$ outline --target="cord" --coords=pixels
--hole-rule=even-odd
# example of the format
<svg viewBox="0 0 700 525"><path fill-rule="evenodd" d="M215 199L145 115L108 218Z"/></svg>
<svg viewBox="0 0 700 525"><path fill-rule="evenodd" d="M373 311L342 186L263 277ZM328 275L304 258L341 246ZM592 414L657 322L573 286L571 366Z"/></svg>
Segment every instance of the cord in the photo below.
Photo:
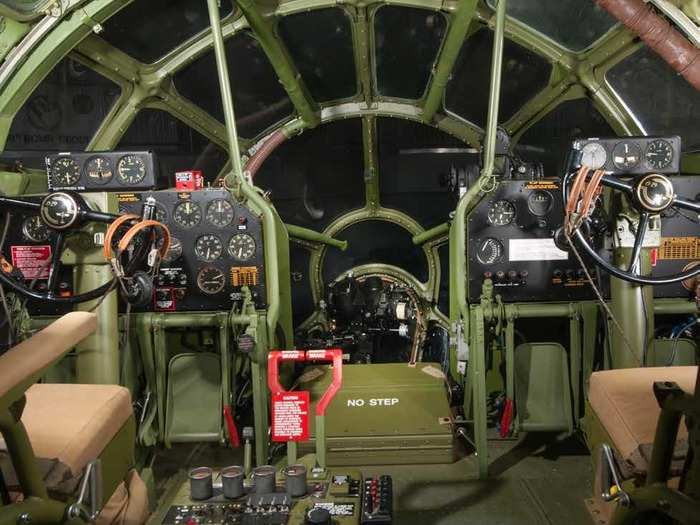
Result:
<svg viewBox="0 0 700 525"><path fill-rule="evenodd" d="M680 339L684 332L700 321L700 319L694 318L693 320L687 323L680 328L677 333L674 334L674 331L672 331L671 336L673 340L672 349L671 355L669 360L666 365L671 366L675 360L677 355L677 350Z"/></svg>

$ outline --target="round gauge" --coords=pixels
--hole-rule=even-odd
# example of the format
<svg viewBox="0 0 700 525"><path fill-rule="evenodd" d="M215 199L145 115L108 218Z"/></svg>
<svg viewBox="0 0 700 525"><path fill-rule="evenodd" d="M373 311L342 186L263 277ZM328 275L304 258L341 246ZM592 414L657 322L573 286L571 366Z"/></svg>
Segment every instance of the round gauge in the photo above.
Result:
<svg viewBox="0 0 700 525"><path fill-rule="evenodd" d="M183 247L181 241L175 237L171 237L169 249L163 258L163 262L170 263L180 258L183 252Z"/></svg>
<svg viewBox="0 0 700 525"><path fill-rule="evenodd" d="M487 214L487 218L490 223L496 226L504 226L511 223L515 216L515 207L509 200L499 200L490 205Z"/></svg>
<svg viewBox="0 0 700 525"><path fill-rule="evenodd" d="M117 167L117 179L124 184L137 184L145 178L146 172L145 162L139 156L132 154L123 156L118 162Z"/></svg>
<svg viewBox="0 0 700 525"><path fill-rule="evenodd" d="M582 148L581 155L581 164L595 170L602 168L605 164L607 160L607 152L604 146L597 142L589 142Z"/></svg>
<svg viewBox="0 0 700 525"><path fill-rule="evenodd" d="M210 266L205 266L198 272L196 280L199 289L206 294L216 294L223 290L225 283L225 276L223 272L217 268Z"/></svg>
<svg viewBox="0 0 700 525"><path fill-rule="evenodd" d="M196 239L195 246L195 255L201 260L209 262L220 258L223 252L223 245L218 236L211 234L205 234Z"/></svg>
<svg viewBox="0 0 700 525"><path fill-rule="evenodd" d="M658 139L651 142L647 148L645 158L647 163L650 168L660 170L668 167L672 163L674 154L672 145L667 141L662 139Z"/></svg>
<svg viewBox="0 0 700 525"><path fill-rule="evenodd" d="M66 157L55 159L51 168L52 180L52 185L56 187L74 186L80 178L80 169L76 162L73 159Z"/></svg>
<svg viewBox="0 0 700 525"><path fill-rule="evenodd" d="M175 222L184 228L190 228L200 223L202 216L201 209L199 205L190 201L185 201L176 206L173 213L173 218Z"/></svg>
<svg viewBox="0 0 700 525"><path fill-rule="evenodd" d="M45 197L41 204L40 211L41 217L46 225L54 229L61 230L70 227L77 221L79 213L79 207L77 202L74 197L66 193L58 192L49 195Z"/></svg>
<svg viewBox="0 0 700 525"><path fill-rule="evenodd" d="M615 167L621 170L625 170L632 169L638 166L641 160L642 154L641 148L638 144L628 141L623 141L615 145L612 155Z"/></svg>
<svg viewBox="0 0 700 525"><path fill-rule="evenodd" d="M22 233L27 240L34 242L46 242L49 238L50 232L47 226L39 216L33 216L24 220L22 224Z"/></svg>
<svg viewBox="0 0 700 525"><path fill-rule="evenodd" d="M165 208L160 204L156 204L155 219L157 221L163 223L167 220L167 212Z"/></svg>
<svg viewBox="0 0 700 525"><path fill-rule="evenodd" d="M85 166L84 170L89 180L97 184L105 184L111 180L113 176L113 173L111 163L107 158L100 156L94 156L89 159Z"/></svg>
<svg viewBox="0 0 700 525"><path fill-rule="evenodd" d="M216 199L209 204L206 211L206 220L215 226L224 228L229 225L232 221L234 217L234 210L232 204L228 201L224 199Z"/></svg>
<svg viewBox="0 0 700 525"><path fill-rule="evenodd" d="M240 233L233 236L228 243L228 250L231 256L241 261L245 261L248 260L254 256L256 249L256 243L251 235L245 233Z"/></svg>
<svg viewBox="0 0 700 525"><path fill-rule="evenodd" d="M547 215L553 206L553 197L548 191L540 190L535 190L527 198L528 208L533 215L540 217Z"/></svg>
<svg viewBox="0 0 700 525"><path fill-rule="evenodd" d="M498 240L494 238L487 238L482 240L478 247L476 255L477 259L481 264L488 265L500 262L504 253L504 248L502 243Z"/></svg>

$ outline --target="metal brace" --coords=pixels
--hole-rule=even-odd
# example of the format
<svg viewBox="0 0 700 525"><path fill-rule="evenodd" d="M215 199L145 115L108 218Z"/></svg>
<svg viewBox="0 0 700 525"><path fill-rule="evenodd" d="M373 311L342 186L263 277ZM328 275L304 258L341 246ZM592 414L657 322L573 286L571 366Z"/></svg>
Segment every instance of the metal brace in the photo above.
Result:
<svg viewBox="0 0 700 525"><path fill-rule="evenodd" d="M463 323L461 321L453 324L453 345L456 349L457 367L459 374L466 374L467 363L469 359L469 346L464 337Z"/></svg>
<svg viewBox="0 0 700 525"><path fill-rule="evenodd" d="M612 450L609 445L604 443L601 448L601 452L604 462L600 467L604 470L601 474L601 480L602 492L601 496L604 501L609 502L615 501L624 507L628 507L632 502L628 494L621 485L620 477L617 471L617 467L614 461Z"/></svg>
<svg viewBox="0 0 700 525"><path fill-rule="evenodd" d="M82 479L79 491L79 495L77 501L69 506L67 511L69 519L74 519L79 518L86 522L94 523L101 510L103 498L103 484L101 464L101 460L97 459L88 463L85 468L85 473ZM85 505L89 500L89 507Z"/></svg>

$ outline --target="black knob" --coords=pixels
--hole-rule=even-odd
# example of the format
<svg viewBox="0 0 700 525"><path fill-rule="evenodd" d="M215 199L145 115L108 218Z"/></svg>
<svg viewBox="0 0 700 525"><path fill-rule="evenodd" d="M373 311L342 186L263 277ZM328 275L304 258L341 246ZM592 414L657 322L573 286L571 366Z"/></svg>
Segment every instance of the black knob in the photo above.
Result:
<svg viewBox="0 0 700 525"><path fill-rule="evenodd" d="M307 515L305 520L307 525L331 525L331 513L326 509L317 507L308 511Z"/></svg>
<svg viewBox="0 0 700 525"><path fill-rule="evenodd" d="M508 272L508 276L509 280L513 281L515 280L517 276L517 272L515 270L511 270Z"/></svg>
<svg viewBox="0 0 700 525"><path fill-rule="evenodd" d="M502 281L505 277L505 272L501 271L498 271L496 274L496 278L498 281Z"/></svg>

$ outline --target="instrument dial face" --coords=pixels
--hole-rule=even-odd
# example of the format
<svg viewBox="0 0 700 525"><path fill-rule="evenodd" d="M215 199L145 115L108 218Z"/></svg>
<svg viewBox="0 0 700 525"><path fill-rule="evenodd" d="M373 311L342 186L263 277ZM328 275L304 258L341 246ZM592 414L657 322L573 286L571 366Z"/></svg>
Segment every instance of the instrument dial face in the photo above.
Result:
<svg viewBox="0 0 700 525"><path fill-rule="evenodd" d="M123 156L118 162L117 167L117 179L124 184L138 184L145 178L146 172L145 162L138 156L133 154Z"/></svg>
<svg viewBox="0 0 700 525"><path fill-rule="evenodd" d="M641 147L637 144L629 141L622 141L615 146L612 153L614 166L621 170L625 170L632 169L638 166L642 157Z"/></svg>
<svg viewBox="0 0 700 525"><path fill-rule="evenodd" d="M67 157L59 158L54 161L51 171L52 175L52 181L54 186L74 186L80 178L80 169L76 162L72 159Z"/></svg>
<svg viewBox="0 0 700 525"><path fill-rule="evenodd" d="M640 180L635 190L637 199L639 203L645 210L654 213L661 212L673 204L675 197L674 189L670 180L662 175L656 174L650 174Z"/></svg>
<svg viewBox="0 0 700 525"><path fill-rule="evenodd" d="M206 294L215 294L221 292L225 285L226 278L224 273L217 268L210 266L205 266L198 272L196 280L199 289Z"/></svg>
<svg viewBox="0 0 700 525"><path fill-rule="evenodd" d="M22 224L22 233L27 240L34 242L44 242L48 240L50 235L50 232L47 226L39 216L33 216L24 220Z"/></svg>
<svg viewBox="0 0 700 525"><path fill-rule="evenodd" d="M211 234L205 234L198 238L195 243L195 255L201 260L209 262L220 258L223 252L223 245L218 236Z"/></svg>
<svg viewBox="0 0 700 525"><path fill-rule="evenodd" d="M539 217L543 217L549 213L554 203L554 199L549 191L539 190L535 190L527 197L527 207L534 216Z"/></svg>
<svg viewBox="0 0 700 525"><path fill-rule="evenodd" d="M667 141L662 139L658 139L651 142L647 148L645 156L648 166L654 169L663 169L668 167L673 161L673 146Z"/></svg>
<svg viewBox="0 0 700 525"><path fill-rule="evenodd" d="M175 237L171 237L169 249L163 258L163 262L170 263L180 258L183 252L183 247L181 241Z"/></svg>
<svg viewBox="0 0 700 525"><path fill-rule="evenodd" d="M514 205L509 200L498 200L489 207L487 214L487 218L490 223L496 226L504 226L510 224L514 218L516 213Z"/></svg>
<svg viewBox="0 0 700 525"><path fill-rule="evenodd" d="M186 201L176 205L173 215L175 222L184 228L191 228L200 223L202 216L201 207L197 204L190 201Z"/></svg>
<svg viewBox="0 0 700 525"><path fill-rule="evenodd" d="M86 174L89 179L97 184L106 184L112 179L113 173L111 163L108 159L102 156L96 156L89 159L84 168Z"/></svg>
<svg viewBox="0 0 700 525"><path fill-rule="evenodd" d="M167 219L167 212L164 207L160 204L156 203L155 219L159 222L164 223Z"/></svg>
<svg viewBox="0 0 700 525"><path fill-rule="evenodd" d="M251 235L244 233L240 233L233 236L230 240L228 246L228 250L231 256L240 261L245 261L250 259L254 256L256 249L256 243Z"/></svg>
<svg viewBox="0 0 700 525"><path fill-rule="evenodd" d="M488 265L494 264L499 262L502 260L504 253L504 248L502 243L498 240L494 238L487 238L482 240L478 247L476 255L477 259L481 264Z"/></svg>
<svg viewBox="0 0 700 525"><path fill-rule="evenodd" d="M604 146L597 142L588 142L582 149L581 164L595 170L602 168L605 164L607 160L607 152Z"/></svg>
<svg viewBox="0 0 700 525"><path fill-rule="evenodd" d="M232 204L228 201L224 199L216 199L209 204L206 211L206 220L215 226L223 228L229 225L233 221L234 215L234 210Z"/></svg>
<svg viewBox="0 0 700 525"><path fill-rule="evenodd" d="M74 197L66 193L58 192L49 195L42 200L40 211L41 217L46 224L50 227L58 230L65 229L73 225L77 221L79 212L78 204Z"/></svg>

